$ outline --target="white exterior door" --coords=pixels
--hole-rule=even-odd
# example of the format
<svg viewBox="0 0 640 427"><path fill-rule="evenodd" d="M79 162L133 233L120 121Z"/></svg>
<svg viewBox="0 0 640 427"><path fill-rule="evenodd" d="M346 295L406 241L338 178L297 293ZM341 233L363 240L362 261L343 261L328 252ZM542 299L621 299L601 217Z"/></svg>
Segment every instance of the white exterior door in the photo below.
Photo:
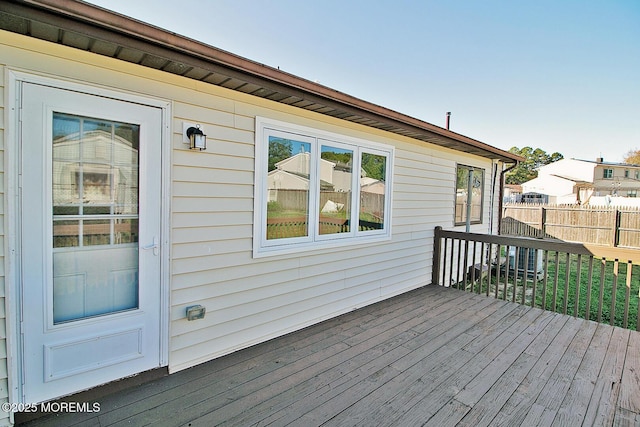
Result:
<svg viewBox="0 0 640 427"><path fill-rule="evenodd" d="M21 207L20 228L21 271L22 395L24 402L35 403L65 395L160 366L161 275L160 270L162 109L31 83L22 83L20 172L21 177L20 200Z"/></svg>

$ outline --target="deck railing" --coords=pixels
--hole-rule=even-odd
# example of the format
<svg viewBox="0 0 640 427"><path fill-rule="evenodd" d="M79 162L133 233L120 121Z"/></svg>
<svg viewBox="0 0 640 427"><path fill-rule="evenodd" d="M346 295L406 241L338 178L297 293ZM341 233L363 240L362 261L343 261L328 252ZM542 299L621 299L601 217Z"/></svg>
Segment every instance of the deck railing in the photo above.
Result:
<svg viewBox="0 0 640 427"><path fill-rule="evenodd" d="M640 294L640 250L607 247L589 244L570 243L554 240L512 237L448 231L435 227L432 283L466 290L549 310L626 328L640 330Z"/></svg>

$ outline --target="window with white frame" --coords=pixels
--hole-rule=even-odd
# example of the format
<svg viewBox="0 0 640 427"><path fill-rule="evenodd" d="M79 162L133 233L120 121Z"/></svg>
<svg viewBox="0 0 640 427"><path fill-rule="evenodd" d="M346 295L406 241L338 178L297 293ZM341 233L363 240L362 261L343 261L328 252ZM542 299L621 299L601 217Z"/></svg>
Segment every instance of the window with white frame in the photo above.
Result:
<svg viewBox="0 0 640 427"><path fill-rule="evenodd" d="M256 121L256 156L254 230L254 256L387 239L390 237L391 183L394 148L390 146L258 117Z"/></svg>
<svg viewBox="0 0 640 427"><path fill-rule="evenodd" d="M606 168L604 169L603 170L603 179L612 179L613 177L613 169L611 168Z"/></svg>
<svg viewBox="0 0 640 427"><path fill-rule="evenodd" d="M455 217L455 225L461 225L466 224L468 216L471 224L477 224L482 222L482 208L484 188L484 169L461 165L457 165L456 192Z"/></svg>

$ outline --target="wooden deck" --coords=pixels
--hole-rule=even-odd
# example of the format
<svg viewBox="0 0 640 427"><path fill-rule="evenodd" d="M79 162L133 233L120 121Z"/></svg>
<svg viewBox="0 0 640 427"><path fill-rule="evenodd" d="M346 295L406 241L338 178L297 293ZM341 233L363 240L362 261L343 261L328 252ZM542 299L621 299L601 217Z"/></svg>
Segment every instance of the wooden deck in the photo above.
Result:
<svg viewBox="0 0 640 427"><path fill-rule="evenodd" d="M100 413L47 416L37 420L37 425L154 426L353 426L522 426L549 425L568 426L597 425L640 426L640 333L446 288L428 286L201 365L100 399Z"/></svg>

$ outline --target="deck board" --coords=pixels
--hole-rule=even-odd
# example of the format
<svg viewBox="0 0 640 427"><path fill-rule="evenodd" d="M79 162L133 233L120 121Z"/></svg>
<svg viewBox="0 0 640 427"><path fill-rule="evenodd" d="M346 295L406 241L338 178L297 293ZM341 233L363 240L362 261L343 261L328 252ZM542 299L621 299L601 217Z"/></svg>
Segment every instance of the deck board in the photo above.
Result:
<svg viewBox="0 0 640 427"><path fill-rule="evenodd" d="M22 425L182 426L366 426L425 425L429 426L596 425L640 425L640 333L451 289L427 286L284 336L100 399L100 413L50 415Z"/></svg>
<svg viewBox="0 0 640 427"><path fill-rule="evenodd" d="M627 350L621 384L620 401L619 405L623 408L636 414L640 413L640 394L634 392L634 385L640 384L640 334L632 334L628 342Z"/></svg>
<svg viewBox="0 0 640 427"><path fill-rule="evenodd" d="M596 381L585 419L585 425L612 425L613 420L615 413L615 407L619 394L623 368L626 355L626 348L628 344L631 333L627 330L616 328L613 329L611 339L604 357L607 362L603 366Z"/></svg>
<svg viewBox="0 0 640 427"><path fill-rule="evenodd" d="M421 405L424 398L430 396L443 382L457 371L456 366L464 364L471 360L472 354L462 349L475 339L478 335L468 333L464 325L458 322L448 331L439 331L434 328L429 331L433 334L431 339L426 339L422 342L422 346L416 348L409 354L394 365L402 373L391 383L358 404L358 409L364 406L364 410L352 411L341 417L347 426L351 419L365 418L361 420L360 425L371 425L381 421L392 424L400 418L408 416L412 411L417 412L416 405L420 405L419 410L429 409ZM516 307L496 302L486 305L489 301L483 301L482 309L476 311L470 315L470 320L476 322L480 325L490 325L497 322ZM378 395L389 393L396 394L392 399L385 399ZM386 401L384 405L379 404Z"/></svg>
<svg viewBox="0 0 640 427"><path fill-rule="evenodd" d="M561 404L553 423L557 425L565 425L576 424L583 421L586 415L590 399L594 392L596 381L600 372L602 365L606 362L605 358L606 350L612 334L612 328L598 326L592 339L589 345L588 351L582 361Z"/></svg>

